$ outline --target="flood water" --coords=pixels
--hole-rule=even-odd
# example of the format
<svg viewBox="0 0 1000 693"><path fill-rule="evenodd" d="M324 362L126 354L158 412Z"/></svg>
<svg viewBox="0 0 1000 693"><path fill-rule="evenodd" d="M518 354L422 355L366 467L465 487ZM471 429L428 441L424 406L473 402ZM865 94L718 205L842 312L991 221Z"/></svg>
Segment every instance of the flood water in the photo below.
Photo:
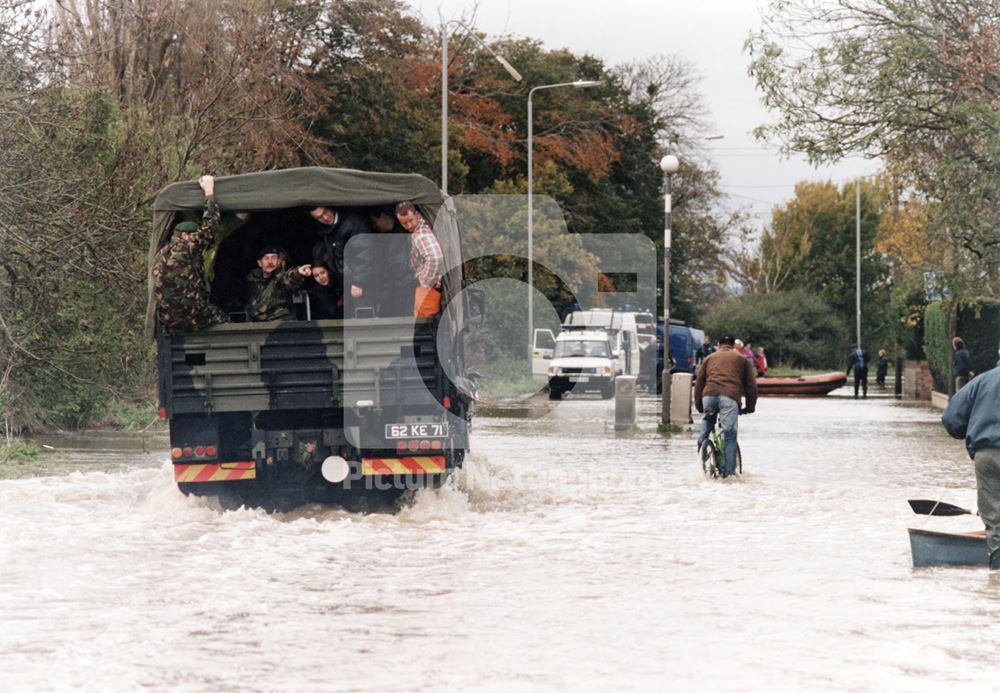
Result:
<svg viewBox="0 0 1000 693"><path fill-rule="evenodd" d="M9 690L83 689L434 691L660 690L671 684L686 690L991 690L995 686L1000 638L1000 577L980 568L912 569L905 528L980 529L977 517L931 518L911 514L906 498L934 498L975 508L974 473L960 442L948 439L931 408L892 400L766 398L739 424L745 476L724 482L704 480L696 457L693 431L664 438L654 433L658 402L642 400L638 433L617 438L612 429L613 402L584 398L495 410L475 421L474 452L453 487L422 492L398 514L357 515L317 506L273 516L257 510L223 511L209 500L181 497L172 481L164 439L107 439L95 451L93 439L46 439L55 448L27 473L0 482L0 689Z"/></svg>

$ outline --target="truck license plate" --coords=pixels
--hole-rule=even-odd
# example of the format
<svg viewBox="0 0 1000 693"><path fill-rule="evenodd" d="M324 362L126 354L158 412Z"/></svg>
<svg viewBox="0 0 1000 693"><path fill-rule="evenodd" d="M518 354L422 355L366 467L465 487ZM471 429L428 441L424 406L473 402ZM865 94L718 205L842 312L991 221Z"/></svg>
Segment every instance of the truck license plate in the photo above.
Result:
<svg viewBox="0 0 1000 693"><path fill-rule="evenodd" d="M394 423L385 425L385 436L387 439L410 438L443 438L448 436L448 425L445 421L444 423Z"/></svg>
<svg viewBox="0 0 1000 693"><path fill-rule="evenodd" d="M589 382L589 376L583 376L575 375L569 377L569 381L572 382L584 383Z"/></svg>

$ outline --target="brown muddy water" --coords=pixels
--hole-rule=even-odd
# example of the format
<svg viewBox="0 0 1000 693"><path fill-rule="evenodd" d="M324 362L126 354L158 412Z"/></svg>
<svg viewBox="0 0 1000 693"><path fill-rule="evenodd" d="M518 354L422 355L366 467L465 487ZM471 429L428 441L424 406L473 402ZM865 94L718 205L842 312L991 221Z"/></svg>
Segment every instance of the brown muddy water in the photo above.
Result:
<svg viewBox="0 0 1000 693"><path fill-rule="evenodd" d="M976 517L928 518L911 514L906 498L936 498L974 508L974 476L961 444L946 438L934 410L889 399L763 399L756 414L739 420L745 475L736 481L706 481L696 459L693 431L662 437L654 433L658 402L642 399L639 431L623 438L612 432L613 403L580 396L552 406L546 401L494 408L476 421L472 455L451 486L419 494L397 514L357 515L316 505L279 515L248 509L225 511L209 500L183 497L173 485L164 436L68 436L40 440L53 447L34 465L0 472L0 690L364 691L715 690L994 690L1000 647L1000 577L982 569L912 569L905 528L973 529Z"/></svg>

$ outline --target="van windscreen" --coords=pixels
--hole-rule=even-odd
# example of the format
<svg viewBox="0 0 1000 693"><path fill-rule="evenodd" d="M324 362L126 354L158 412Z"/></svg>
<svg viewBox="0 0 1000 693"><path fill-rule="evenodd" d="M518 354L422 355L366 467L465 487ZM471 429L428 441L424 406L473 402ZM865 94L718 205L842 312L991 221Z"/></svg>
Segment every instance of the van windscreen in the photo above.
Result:
<svg viewBox="0 0 1000 693"><path fill-rule="evenodd" d="M593 340L567 340L557 342L555 347L554 358L577 357L586 357L609 358L610 355L607 341Z"/></svg>

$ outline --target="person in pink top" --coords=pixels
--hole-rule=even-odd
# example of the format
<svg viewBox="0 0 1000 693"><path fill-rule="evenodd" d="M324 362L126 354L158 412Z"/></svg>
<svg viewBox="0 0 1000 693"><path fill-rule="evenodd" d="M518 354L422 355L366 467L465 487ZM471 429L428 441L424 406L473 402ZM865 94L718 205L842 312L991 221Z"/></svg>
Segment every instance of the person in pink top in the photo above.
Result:
<svg viewBox="0 0 1000 693"><path fill-rule="evenodd" d="M752 348L749 343L744 344L742 340L737 339L735 342L735 351L742 355L748 362L750 366L756 368L756 365Z"/></svg>

